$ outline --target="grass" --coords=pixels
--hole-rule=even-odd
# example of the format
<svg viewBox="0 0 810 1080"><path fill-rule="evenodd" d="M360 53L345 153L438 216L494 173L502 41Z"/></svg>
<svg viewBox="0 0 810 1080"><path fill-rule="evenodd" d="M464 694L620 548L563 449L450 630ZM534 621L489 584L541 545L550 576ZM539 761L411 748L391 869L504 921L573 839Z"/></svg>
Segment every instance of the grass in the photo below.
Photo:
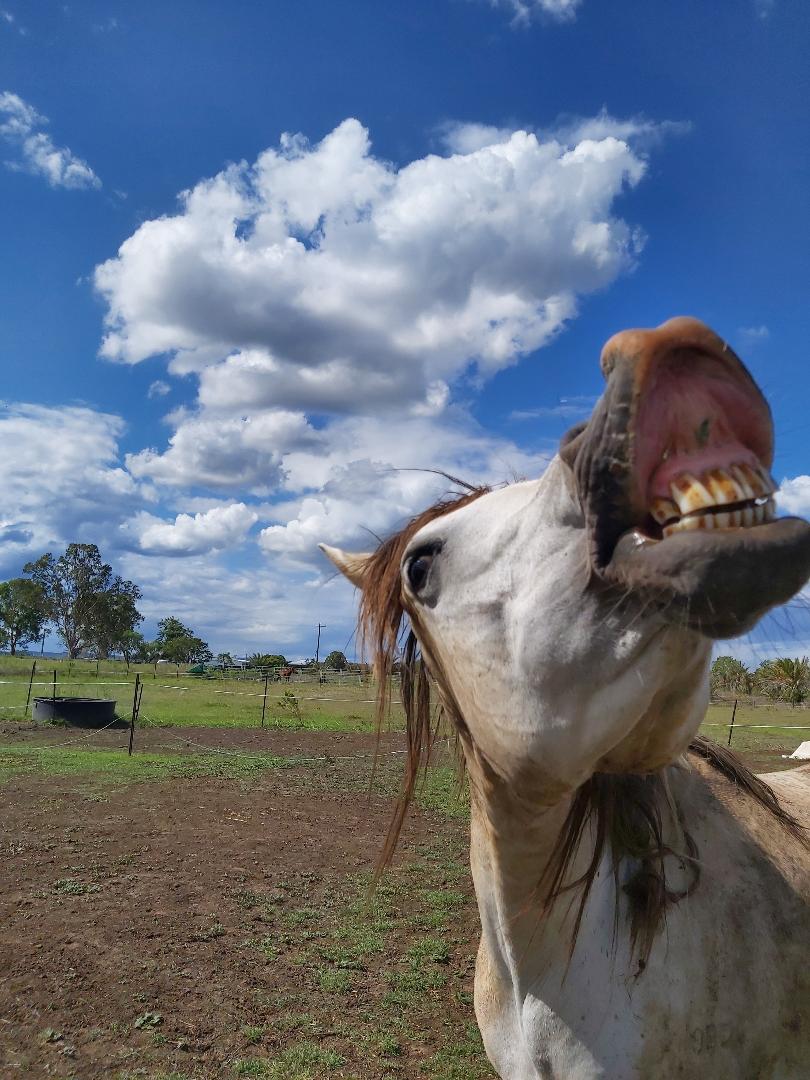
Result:
<svg viewBox="0 0 810 1080"><path fill-rule="evenodd" d="M137 752L130 756L123 750L94 750L71 747L0 744L0 785L15 776L74 777L82 781L85 789L107 789L130 784L205 777L259 784L268 773L281 773L284 791L291 794L341 793L372 794L393 797L399 792L401 761L398 757L381 759L374 770L371 756L342 759L314 756L280 756L263 753L232 752L198 753ZM459 789L454 769L438 766L429 769L417 788L415 802L420 807L452 818L465 819L468 813L469 802L467 792ZM302 925L317 918L317 913L298 908L289 916ZM252 904L252 893L240 894L239 903L248 909Z"/></svg>
<svg viewBox="0 0 810 1080"><path fill-rule="evenodd" d="M173 667L169 670L134 664L128 670L122 661L101 661L97 675L95 661L38 660L32 696L51 696L53 671L57 672L57 696L115 697L118 716L129 718L136 672L140 674L144 687L141 711L144 724L178 727L190 726L255 728L261 726L264 691L264 680L240 675L194 678ZM269 683L266 703L265 727L273 729L365 732L374 729L374 686L360 683L357 676L345 675L337 683ZM32 659L4 656L0 658L0 718L23 721ZM404 725L401 707L395 702L391 712L391 725L397 731ZM296 701L295 707L291 706L290 694Z"/></svg>
<svg viewBox="0 0 810 1080"><path fill-rule="evenodd" d="M463 866L465 838L462 830L436 836L410 852L409 861L388 871L369 898L367 875L348 875L337 883L303 871L275 881L265 898L252 893L248 910L255 916L260 908L278 946L271 972L295 971L294 979L278 994L262 995L250 1025L242 1029L244 1048L232 1063L233 1076L275 1080L360 1080L367 1077L394 1080L403 1074L442 1080L480 1080L495 1077L486 1059L471 1013L472 942L460 949L458 933L461 912L471 904L470 896L456 887L462 874L470 878ZM237 910L245 911L245 897L236 890L230 897ZM260 959L260 938L242 943ZM435 928L426 933L423 928L426 912ZM290 993L290 985L300 987L300 993Z"/></svg>
<svg viewBox="0 0 810 1080"><path fill-rule="evenodd" d="M731 742L732 749L755 756L762 766L777 768L782 766L782 756L792 753L800 743L810 739L810 709L798 708L771 704L754 706L740 702L737 708ZM700 733L723 744L727 745L733 702L709 705Z"/></svg>

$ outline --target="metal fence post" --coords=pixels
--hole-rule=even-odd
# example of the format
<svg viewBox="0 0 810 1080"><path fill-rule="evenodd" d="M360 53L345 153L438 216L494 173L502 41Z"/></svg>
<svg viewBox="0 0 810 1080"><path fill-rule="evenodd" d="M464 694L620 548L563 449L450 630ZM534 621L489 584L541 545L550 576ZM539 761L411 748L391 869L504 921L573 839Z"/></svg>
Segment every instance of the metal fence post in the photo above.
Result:
<svg viewBox="0 0 810 1080"><path fill-rule="evenodd" d="M738 702L735 698L733 709L731 721L729 728L728 743L729 748L731 746L732 736L734 725Z"/></svg>
<svg viewBox="0 0 810 1080"><path fill-rule="evenodd" d="M36 667L36 661L34 661L32 665L31 674L29 680L26 704L25 708L24 717L27 713L30 705L32 686L35 675Z"/></svg>

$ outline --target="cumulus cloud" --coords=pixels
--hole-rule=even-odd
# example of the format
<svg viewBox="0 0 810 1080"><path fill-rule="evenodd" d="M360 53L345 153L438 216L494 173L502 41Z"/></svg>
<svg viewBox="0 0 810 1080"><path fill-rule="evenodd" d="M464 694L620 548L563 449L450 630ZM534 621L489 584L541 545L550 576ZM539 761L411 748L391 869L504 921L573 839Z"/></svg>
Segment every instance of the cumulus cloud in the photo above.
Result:
<svg viewBox="0 0 810 1080"><path fill-rule="evenodd" d="M319 562L316 546L321 540L350 547L374 545L374 537L385 535L454 487L450 481L434 469L471 483L497 483L512 479L538 476L544 469L553 451L528 454L510 441L487 434L460 411L454 410L439 422L432 418L410 418L397 421L350 417L330 428L328 449L320 453L294 452L285 458L287 488L292 492L305 492L267 510L281 521L262 530L258 541L264 551L302 562Z"/></svg>
<svg viewBox="0 0 810 1080"><path fill-rule="evenodd" d="M257 513L242 502L216 507L192 515L184 513L178 514L173 522L164 521L142 511L131 524L137 536L139 549L146 552L184 556L204 553L234 546L243 541L248 531L258 519Z"/></svg>
<svg viewBox="0 0 810 1080"><path fill-rule="evenodd" d="M75 539L95 542L115 524L119 516L128 516L137 493L135 480L118 463L118 441L124 430L122 418L75 406L53 408L28 404L9 404L0 409L0 459L16 463L4 472L0 529L0 569L18 574L22 561Z"/></svg>
<svg viewBox="0 0 810 1080"><path fill-rule="evenodd" d="M126 456L126 464L133 476L176 487L202 487L248 491L257 495L266 495L277 489L283 480L282 463L285 453L297 448L318 445L322 439L303 414L279 410L266 410L252 415L217 418L204 414L182 417L165 453L151 448Z"/></svg>
<svg viewBox="0 0 810 1080"><path fill-rule="evenodd" d="M16 94L7 91L0 93L0 136L18 152L18 160L7 162L9 167L44 177L51 187L61 187L69 189L101 188L101 181L89 165L75 155L69 148L56 146L47 132L39 130L48 123L47 119Z"/></svg>
<svg viewBox="0 0 810 1080"><path fill-rule="evenodd" d="M325 643L331 648L344 648L353 631L355 606L351 587L342 577L314 578L309 574L277 569L272 565L249 565L237 570L224 564L218 556L198 555L183 559L131 552L120 556L117 567L123 575L139 583L145 593L138 607L146 617L146 630L168 614L176 616L202 636L216 652L224 649L243 654L259 651L282 651L296 659L315 655L315 623L322 622L328 627Z"/></svg>
<svg viewBox="0 0 810 1080"><path fill-rule="evenodd" d="M793 478L787 478L783 480L777 495L777 502L780 510L788 514L806 517L810 517L810 475L801 475Z"/></svg>
<svg viewBox="0 0 810 1080"><path fill-rule="evenodd" d="M607 285L631 265L640 246L640 235L611 211L614 199L644 176L645 162L628 141L611 135L575 142L495 129L453 133L455 152L428 156L399 168L372 155L367 130L350 118L314 146L301 136L283 136L278 148L264 151L253 165L237 164L183 194L179 214L145 222L95 274L96 286L109 305L102 355L128 364L168 352L174 371L201 371L205 407L241 408L254 401L291 410L369 412L387 405L431 410L446 397L446 387L473 366L481 376L491 375L546 343L576 313L577 296Z"/></svg>

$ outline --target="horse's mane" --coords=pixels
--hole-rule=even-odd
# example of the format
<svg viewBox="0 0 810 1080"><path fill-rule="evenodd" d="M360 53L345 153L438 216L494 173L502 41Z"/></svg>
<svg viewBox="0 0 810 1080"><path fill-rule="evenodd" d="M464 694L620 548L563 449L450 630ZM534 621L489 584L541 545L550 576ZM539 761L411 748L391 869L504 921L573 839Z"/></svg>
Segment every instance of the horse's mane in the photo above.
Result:
<svg viewBox="0 0 810 1080"><path fill-rule="evenodd" d="M666 779L670 766L650 775L594 773L575 793L569 813L549 859L538 879L538 893L545 911L564 893L572 892L578 901L570 944L572 953L587 900L605 853L609 853L616 887L616 928L622 890L629 900L631 947L639 953L639 971L643 970L667 907L693 892L699 882L698 847L687 830ZM378 875L392 859L421 771L427 767L442 717L447 716L455 731L458 751L462 743L472 746L472 738L436 658L423 658L415 615L406 611L401 595L400 561L412 537L426 524L483 496L490 488L466 486L464 493L436 502L379 545L364 566L359 620L360 644L372 658L376 680L376 725L378 738L390 709L391 676L398 663L401 676L401 696L405 714L407 746L400 795L384 841L377 869ZM705 761L800 840L805 841L804 829L780 804L773 790L742 763L737 754L698 734L691 742L688 750ZM692 881L686 888L675 892L667 884L665 858L674 854L691 869ZM583 834L590 828L595 843L591 860L579 879L568 880ZM664 841L665 817L670 813L680 826L685 850L674 852ZM621 886L619 872L630 866L631 872ZM432 702L430 685L435 684L439 703ZM463 776L464 756L459 751L457 760Z"/></svg>

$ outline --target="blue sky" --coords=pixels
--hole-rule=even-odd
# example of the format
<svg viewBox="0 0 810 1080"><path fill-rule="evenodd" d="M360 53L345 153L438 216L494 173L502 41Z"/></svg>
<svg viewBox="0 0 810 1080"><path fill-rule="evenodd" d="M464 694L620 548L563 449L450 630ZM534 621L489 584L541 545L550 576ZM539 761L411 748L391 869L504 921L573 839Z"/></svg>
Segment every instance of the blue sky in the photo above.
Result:
<svg viewBox="0 0 810 1080"><path fill-rule="evenodd" d="M563 432L599 394L598 349L614 331L686 313L702 317L737 348L769 395L777 422L776 474L787 511L810 512L810 469L806 440L810 154L807 119L810 13L802 0L655 3L627 0L427 0L405 4L298 0L294 3L26 4L0 5L0 202L5 274L0 336L4 368L0 445L13 465L0 500L0 575L16 575L27 559L75 540L96 542L117 569L143 586L146 633L167 613L184 618L218 650L280 649L294 656L312 655L315 623L326 623L326 648L346 648L354 621L352 591L329 576L315 551L316 540L363 547L441 493L438 480L394 466L436 466L477 481L538 474ZM807 621L788 611L733 648L750 659L774 651L810 651Z"/></svg>

